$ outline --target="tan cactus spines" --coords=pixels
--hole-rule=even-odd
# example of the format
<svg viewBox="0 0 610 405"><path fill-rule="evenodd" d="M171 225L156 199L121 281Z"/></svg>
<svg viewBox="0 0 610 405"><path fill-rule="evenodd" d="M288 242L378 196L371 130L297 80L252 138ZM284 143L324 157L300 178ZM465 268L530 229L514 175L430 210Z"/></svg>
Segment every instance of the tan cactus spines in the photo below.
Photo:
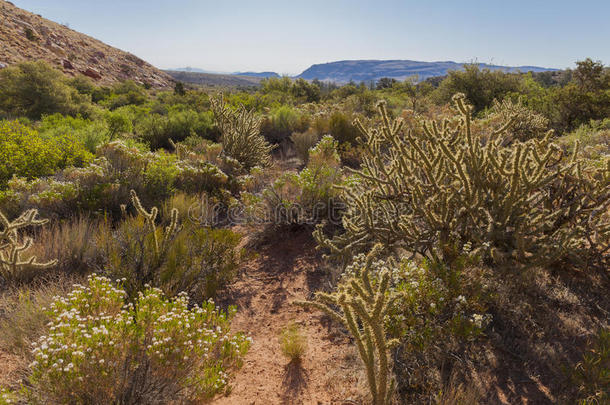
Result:
<svg viewBox="0 0 610 405"><path fill-rule="evenodd" d="M236 159L247 171L256 166L265 167L271 165L271 158L270 153L273 148L260 133L261 119L255 116L254 111L249 111L242 105L235 111L225 104L222 95L217 98L211 98L211 104L216 120L218 126L222 135L221 140L223 147L223 154L227 156Z"/></svg>
<svg viewBox="0 0 610 405"><path fill-rule="evenodd" d="M388 341L385 329L385 319L398 296L389 290L390 272L386 269L381 269L376 275L375 283L370 275L374 267L373 260L382 250L381 246L376 246L369 254L363 263L355 264L351 270L353 273L342 281L335 292L331 294L318 292L314 301L297 301L297 305L314 307L324 312L346 327L354 339L360 356L366 368L368 382L374 405L383 405L390 404L393 392L394 383L391 371L388 350L397 342L393 340Z"/></svg>
<svg viewBox="0 0 610 405"><path fill-rule="evenodd" d="M331 239L326 238L319 229L315 235L320 244L335 253L349 257L380 242L387 251L401 250L450 263L465 243L469 243L487 259L497 261L512 259L522 262L547 262L557 260L582 245L590 233L601 235L587 242L592 253L607 234L607 220L602 215L592 216L592 212L605 212L610 204L610 185L607 166L597 169L584 166L576 153L571 157L564 156L563 151L551 142L549 132L543 137L505 145L503 135L512 124L511 119L485 139L472 129L471 108L462 95L456 95L452 102L458 114L456 119L430 123L406 131L401 120L390 120L383 102L378 107L382 122L379 128L368 129L356 121L356 126L361 133L365 152L360 170L348 169L355 179L342 189L348 208L343 218L344 233Z"/></svg>
<svg viewBox="0 0 610 405"><path fill-rule="evenodd" d="M35 208L26 211L13 221L9 221L4 214L0 211L0 275L6 280L10 280L17 276L20 269L26 267L41 269L52 267L57 263L57 259L44 263L37 262L37 257L33 256L27 259L23 259L24 253L33 245L33 239L29 237L21 237L20 230L32 226L41 226L49 221L45 219L37 219L38 212Z"/></svg>

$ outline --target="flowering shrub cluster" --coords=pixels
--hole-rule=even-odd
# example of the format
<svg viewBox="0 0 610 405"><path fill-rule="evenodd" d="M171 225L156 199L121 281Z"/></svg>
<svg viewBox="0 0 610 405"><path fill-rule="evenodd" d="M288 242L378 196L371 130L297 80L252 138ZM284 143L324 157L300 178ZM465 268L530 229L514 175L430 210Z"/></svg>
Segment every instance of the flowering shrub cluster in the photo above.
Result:
<svg viewBox="0 0 610 405"><path fill-rule="evenodd" d="M33 348L34 360L30 366L32 371L29 396L59 403L165 403L178 400L192 401L210 398L227 386L227 372L231 367L240 366L242 357L249 347L250 339L241 334L231 335L229 331L229 321L235 309L226 314L217 309L212 301L206 302L200 307L189 308L186 293L167 300L159 289L149 288L139 293L134 303L125 303L126 294L119 283L116 287L105 277L91 275L86 286L77 285L67 297L57 297L47 311L52 320L49 325L49 334L40 338Z"/></svg>

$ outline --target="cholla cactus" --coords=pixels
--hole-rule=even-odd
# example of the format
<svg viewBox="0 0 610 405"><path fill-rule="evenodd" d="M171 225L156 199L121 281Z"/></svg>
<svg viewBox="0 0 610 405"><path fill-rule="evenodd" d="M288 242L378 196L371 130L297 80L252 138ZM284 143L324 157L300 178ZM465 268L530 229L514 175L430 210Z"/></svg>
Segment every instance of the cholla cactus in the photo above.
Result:
<svg viewBox="0 0 610 405"><path fill-rule="evenodd" d="M33 243L33 239L28 237L21 237L19 233L20 230L30 226L40 226L48 222L48 220L37 219L38 212L35 208L26 211L15 220L9 221L0 211L0 275L7 280L15 277L21 268L28 267L42 269L48 268L56 264L58 260L54 260L44 263L38 262L35 256L25 259L21 258L28 249L30 249Z"/></svg>
<svg viewBox="0 0 610 405"><path fill-rule="evenodd" d="M155 221L158 213L157 207L153 207L148 213L144 207L143 207L135 191L131 189L131 200L138 214L144 218L145 224L149 231L153 239L153 246L156 256L159 257L161 253L165 250L169 242L179 229L178 218L179 212L175 207L171 211L171 217L170 224L165 229L160 241Z"/></svg>
<svg viewBox="0 0 610 405"><path fill-rule="evenodd" d="M543 116L534 112L522 104L521 99L514 103L509 97L500 102L495 99L491 111L491 119L496 118L503 122L511 121L511 125L506 132L506 142L511 142L515 140L524 141L531 139L544 137L549 130L549 120Z"/></svg>
<svg viewBox="0 0 610 405"><path fill-rule="evenodd" d="M271 165L271 158L270 153L273 148L260 134L260 130L261 120L255 116L253 112L245 109L242 105L235 112L225 104L221 95L219 98L211 99L212 109L214 113L216 121L222 135L221 141L224 154L237 160L248 170L256 166L262 167Z"/></svg>
<svg viewBox="0 0 610 405"><path fill-rule="evenodd" d="M368 129L356 122L364 140L365 153L361 170L351 170L354 179L342 188L348 209L343 218L345 233L329 241L319 228L315 234L318 241L333 252L349 257L380 242L389 251L402 249L437 260L451 262L468 242L487 259L497 262L512 259L522 262L552 262L576 251L594 252L608 236L607 214L610 203L610 164L598 169L586 167L578 158L578 151L568 158L550 139L550 133L541 138L504 145L503 135L512 124L511 119L484 141L481 135L472 131L471 106L467 105L463 95L456 95L453 100L458 116L453 123L448 120L426 124L414 130L404 131L402 120L390 121L384 102L378 106L382 121L380 129Z"/></svg>
<svg viewBox="0 0 610 405"><path fill-rule="evenodd" d="M381 246L376 246L367 256L361 268L357 266L350 269L351 276L343 280L338 287L337 291L331 294L318 292L315 301L304 301L296 302L297 305L310 306L321 310L346 327L354 339L360 356L366 367L367 378L374 405L384 405L390 403L393 391L394 384L390 368L388 350L398 341L387 339L384 319L392 308L394 302L399 296L389 290L390 272L386 269L382 269L376 276L376 283L371 276L373 269L373 260L382 250ZM339 311L335 310L339 306Z"/></svg>

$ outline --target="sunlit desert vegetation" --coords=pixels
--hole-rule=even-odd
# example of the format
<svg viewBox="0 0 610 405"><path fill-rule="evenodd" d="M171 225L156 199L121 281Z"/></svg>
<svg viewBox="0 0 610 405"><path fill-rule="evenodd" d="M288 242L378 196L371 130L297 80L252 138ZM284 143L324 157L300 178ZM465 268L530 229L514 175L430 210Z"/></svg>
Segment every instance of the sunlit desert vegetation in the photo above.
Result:
<svg viewBox="0 0 610 405"><path fill-rule="evenodd" d="M438 79L338 84L271 77L252 89L210 89L177 83L174 89L152 89L129 81L102 87L83 76L70 79L43 62L26 62L0 69L0 333L1 403L106 404L197 403L232 397L232 381L254 363L255 350L273 343L290 376L305 367L327 329L353 351L350 369L335 367L333 376L349 375L357 393L343 403L512 403L526 397L533 403L607 404L609 396L610 227L610 68L587 58L571 70L537 73L509 73L468 66ZM284 304L291 314L305 314L321 326L299 325L304 319L289 319L267 343L250 336L263 327L249 308L234 300L251 264L273 253L286 262L305 251L316 257L315 282L307 284L308 291ZM241 313L252 317L252 325L232 320ZM323 371L309 368L301 380Z"/></svg>

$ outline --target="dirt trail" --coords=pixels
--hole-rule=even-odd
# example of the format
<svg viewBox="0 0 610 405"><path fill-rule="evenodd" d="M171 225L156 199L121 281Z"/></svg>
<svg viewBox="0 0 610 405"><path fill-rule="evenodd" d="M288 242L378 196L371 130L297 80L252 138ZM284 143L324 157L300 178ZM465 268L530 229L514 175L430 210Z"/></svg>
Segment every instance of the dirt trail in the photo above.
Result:
<svg viewBox="0 0 610 405"><path fill-rule="evenodd" d="M220 397L213 401L214 405L233 404L259 405L276 404L360 404L366 388L364 375L355 351L346 335L341 332L320 313L292 305L291 301L310 298L310 292L318 289L324 278L322 262L309 233L302 231L275 236L272 243L257 249L258 255L245 264L237 281L222 295L222 304L234 304L239 308L232 325L233 331L243 331L253 338L253 343L245 359L242 369L236 372L232 380L232 391L228 396ZM280 349L279 337L281 330L293 322L298 323L307 337L308 347L301 365L290 365L288 359L283 356Z"/></svg>

